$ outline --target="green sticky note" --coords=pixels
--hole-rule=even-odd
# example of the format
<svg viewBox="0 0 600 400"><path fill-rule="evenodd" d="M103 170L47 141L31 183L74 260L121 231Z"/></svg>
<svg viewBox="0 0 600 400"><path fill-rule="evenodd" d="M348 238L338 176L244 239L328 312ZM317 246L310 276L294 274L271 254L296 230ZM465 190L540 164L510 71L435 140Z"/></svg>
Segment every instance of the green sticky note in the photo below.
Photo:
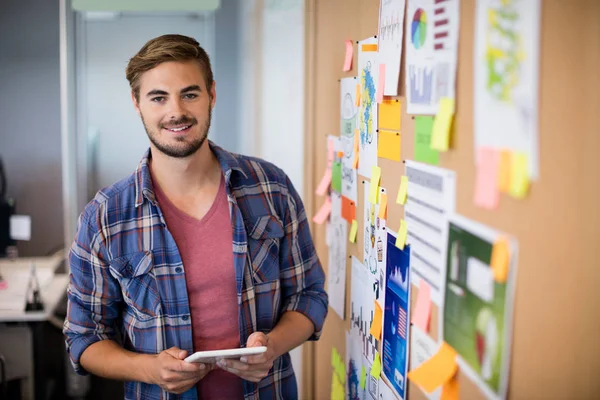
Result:
<svg viewBox="0 0 600 400"><path fill-rule="evenodd" d="M365 366L363 366L362 369L361 373L360 382L359 383L362 390L365 390L366 386L366 382L367 372Z"/></svg>
<svg viewBox="0 0 600 400"><path fill-rule="evenodd" d="M433 128L434 118L431 116L415 116L415 126L414 149L414 153L415 161L423 162L435 165L439 165L439 152L431 148L431 137Z"/></svg>
<svg viewBox="0 0 600 400"><path fill-rule="evenodd" d="M376 379L379 379L381 372L381 362L379 353L376 353L376 355L372 366L370 374Z"/></svg>
<svg viewBox="0 0 600 400"><path fill-rule="evenodd" d="M332 180L331 185L332 189L336 192L341 193L342 189L342 162L340 161L334 161L332 165Z"/></svg>

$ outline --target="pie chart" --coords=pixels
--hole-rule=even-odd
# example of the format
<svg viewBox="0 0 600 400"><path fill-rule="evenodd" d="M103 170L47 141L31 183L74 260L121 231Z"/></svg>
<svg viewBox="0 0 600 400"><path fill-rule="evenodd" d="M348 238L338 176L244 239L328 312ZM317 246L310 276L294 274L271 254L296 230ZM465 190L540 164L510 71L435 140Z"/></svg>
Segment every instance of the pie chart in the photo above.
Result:
<svg viewBox="0 0 600 400"><path fill-rule="evenodd" d="M426 14L424 10L418 7L412 19L411 34L411 40L413 45L416 49L420 49L425 43L427 29L426 22Z"/></svg>

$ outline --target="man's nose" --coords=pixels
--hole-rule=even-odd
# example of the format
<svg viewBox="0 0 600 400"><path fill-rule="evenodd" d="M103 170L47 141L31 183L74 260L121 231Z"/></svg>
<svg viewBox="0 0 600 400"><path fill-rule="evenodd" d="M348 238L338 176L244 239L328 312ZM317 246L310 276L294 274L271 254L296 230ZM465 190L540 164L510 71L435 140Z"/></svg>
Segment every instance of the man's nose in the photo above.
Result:
<svg viewBox="0 0 600 400"><path fill-rule="evenodd" d="M181 116L185 114L185 111L182 100L179 98L175 98L171 100L170 104L169 115L169 119L177 119L181 117Z"/></svg>

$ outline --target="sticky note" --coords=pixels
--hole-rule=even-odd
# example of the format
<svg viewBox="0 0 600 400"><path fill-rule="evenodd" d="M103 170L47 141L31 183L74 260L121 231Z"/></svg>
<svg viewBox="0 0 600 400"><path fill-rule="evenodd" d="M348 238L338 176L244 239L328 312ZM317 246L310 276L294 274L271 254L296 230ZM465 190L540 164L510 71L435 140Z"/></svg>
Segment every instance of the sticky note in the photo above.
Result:
<svg viewBox="0 0 600 400"><path fill-rule="evenodd" d="M334 161L332 167L332 177L331 186L332 190L333 190L338 193L341 193L342 187L342 162L340 161Z"/></svg>
<svg viewBox="0 0 600 400"><path fill-rule="evenodd" d="M378 49L378 45L376 44L364 44L361 46L361 50L364 52L376 52Z"/></svg>
<svg viewBox="0 0 600 400"><path fill-rule="evenodd" d="M325 172L317 188L315 193L320 196L323 196L327 191L331 182L332 178L332 170L328 168Z"/></svg>
<svg viewBox="0 0 600 400"><path fill-rule="evenodd" d="M349 236L349 240L351 243L355 243L356 241L358 229L358 224L357 220L353 220L352 223Z"/></svg>
<svg viewBox="0 0 600 400"><path fill-rule="evenodd" d="M335 146L334 139L332 138L328 138L327 141L327 152L328 168L331 168L333 162L335 157Z"/></svg>
<svg viewBox="0 0 600 400"><path fill-rule="evenodd" d="M314 222L319 225L324 223L327 218L329 217L331 210L332 203L330 197L328 196L325 201L325 202L321 207L317 213L313 218L313 222Z"/></svg>
<svg viewBox="0 0 600 400"><path fill-rule="evenodd" d="M362 367L360 379L359 383L362 390L365 390L366 386L366 378L367 374L365 366L363 365Z"/></svg>
<svg viewBox="0 0 600 400"><path fill-rule="evenodd" d="M495 149L483 147L478 149L477 159L478 161L476 176L475 188L473 201L475 205L483 208L492 210L498 208L499 198L499 193L497 185L497 181L499 161L499 154Z"/></svg>
<svg viewBox="0 0 600 400"><path fill-rule="evenodd" d="M436 150L441 151L447 151L449 147L449 141L452 122L454 114L454 99L446 97L442 97L440 100L439 109L434 121L431 142L431 147Z"/></svg>
<svg viewBox="0 0 600 400"><path fill-rule="evenodd" d="M398 204L404 205L407 199L408 185L408 178L407 176L403 176L402 175L396 202Z"/></svg>
<svg viewBox="0 0 600 400"><path fill-rule="evenodd" d="M345 44L346 50L344 62L343 67L343 71L350 71L352 67L353 55L353 44L351 40L345 40Z"/></svg>
<svg viewBox="0 0 600 400"><path fill-rule="evenodd" d="M407 376L412 381L420 387L427 393L432 393L434 390L450 381L456 374L458 367L456 361L456 351L450 346L446 342L442 342L440 348L436 354L428 360L424 362L418 367L410 371Z"/></svg>
<svg viewBox="0 0 600 400"><path fill-rule="evenodd" d="M381 192L380 197L380 204L378 216L380 219L385 220L387 219L387 194Z"/></svg>
<svg viewBox="0 0 600 400"><path fill-rule="evenodd" d="M396 131L401 131L401 112L402 106L400 100L394 100L384 99L382 103L379 105L378 112L378 128Z"/></svg>
<svg viewBox="0 0 600 400"><path fill-rule="evenodd" d="M401 222L397 237L395 244L399 249L404 250L405 244L406 246L407 232L407 226L405 221L401 219Z"/></svg>
<svg viewBox="0 0 600 400"><path fill-rule="evenodd" d="M401 135L397 132L393 132L385 130L379 130L378 139L378 157L384 158L396 161L401 161Z"/></svg>
<svg viewBox="0 0 600 400"><path fill-rule="evenodd" d="M413 312L412 322L427 334L429 331L429 327L431 311L431 287L424 279L420 279L420 285L418 291L418 296L414 311Z"/></svg>
<svg viewBox="0 0 600 400"><path fill-rule="evenodd" d="M361 91L360 84L356 84L356 90L355 99L356 97L355 103L356 101L355 105L358 107L360 106L361 96Z"/></svg>
<svg viewBox="0 0 600 400"><path fill-rule="evenodd" d="M504 238L499 238L493 245L490 263L490 266L492 270L495 281L499 283L506 283L508 277L509 261L510 257L509 246L508 241Z"/></svg>
<svg viewBox="0 0 600 400"><path fill-rule="evenodd" d="M379 185L381 176L381 168L377 166L373 166L372 171L370 185L369 198L369 202L373 204L378 204Z"/></svg>
<svg viewBox="0 0 600 400"><path fill-rule="evenodd" d="M439 165L439 152L431 147L431 139L433 128L434 119L430 116L415 116L415 125L414 148L414 155L415 161L417 161L435 165Z"/></svg>
<svg viewBox="0 0 600 400"><path fill-rule="evenodd" d="M511 160L510 179L510 195L519 199L526 197L529 185L528 162L526 153L517 152L512 154Z"/></svg>
<svg viewBox="0 0 600 400"><path fill-rule="evenodd" d="M344 389L344 385L336 374L332 374L332 384L330 396L331 400L344 400L345 396Z"/></svg>
<svg viewBox="0 0 600 400"><path fill-rule="evenodd" d="M342 216L348 223L352 223L352 221L356 219L356 206L355 202L344 196L342 196L342 211L341 209Z"/></svg>
<svg viewBox="0 0 600 400"><path fill-rule="evenodd" d="M382 103L383 99L385 83L385 73L386 65L384 64L379 64L379 72L377 85L376 92L376 97L377 103Z"/></svg>
<svg viewBox="0 0 600 400"><path fill-rule="evenodd" d="M374 361L371 367L371 370L370 375L376 379L380 379L379 378L381 374L381 361L379 353L376 353L375 356Z"/></svg>
<svg viewBox="0 0 600 400"><path fill-rule="evenodd" d="M358 129L355 129L354 136L354 143L353 150L354 152L353 157L353 162L352 167L353 169L357 169L358 165L359 155L359 138L360 133Z"/></svg>
<svg viewBox="0 0 600 400"><path fill-rule="evenodd" d="M459 382L456 376L455 376L448 381L448 382L443 385L440 400L459 400L460 397Z"/></svg>
<svg viewBox="0 0 600 400"><path fill-rule="evenodd" d="M500 150L499 155L498 180L498 191L505 193L510 193L511 181L511 152L508 150Z"/></svg>
<svg viewBox="0 0 600 400"><path fill-rule="evenodd" d="M377 340L381 340L382 326L382 317L383 313L381 307L377 301L375 301L374 314L373 320L371 324L370 330L370 334Z"/></svg>

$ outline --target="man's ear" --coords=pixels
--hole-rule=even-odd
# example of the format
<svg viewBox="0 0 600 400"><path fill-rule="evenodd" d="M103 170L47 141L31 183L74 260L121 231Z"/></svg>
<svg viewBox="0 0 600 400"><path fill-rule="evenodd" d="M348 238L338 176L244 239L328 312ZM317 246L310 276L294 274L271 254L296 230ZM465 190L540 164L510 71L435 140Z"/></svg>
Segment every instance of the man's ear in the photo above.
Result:
<svg viewBox="0 0 600 400"><path fill-rule="evenodd" d="M135 95L134 91L132 89L131 94L131 96L134 107L138 115L141 115L138 102Z"/></svg>
<svg viewBox="0 0 600 400"><path fill-rule="evenodd" d="M211 109L214 108L216 101L216 81L213 81L212 86L210 90L211 104Z"/></svg>

